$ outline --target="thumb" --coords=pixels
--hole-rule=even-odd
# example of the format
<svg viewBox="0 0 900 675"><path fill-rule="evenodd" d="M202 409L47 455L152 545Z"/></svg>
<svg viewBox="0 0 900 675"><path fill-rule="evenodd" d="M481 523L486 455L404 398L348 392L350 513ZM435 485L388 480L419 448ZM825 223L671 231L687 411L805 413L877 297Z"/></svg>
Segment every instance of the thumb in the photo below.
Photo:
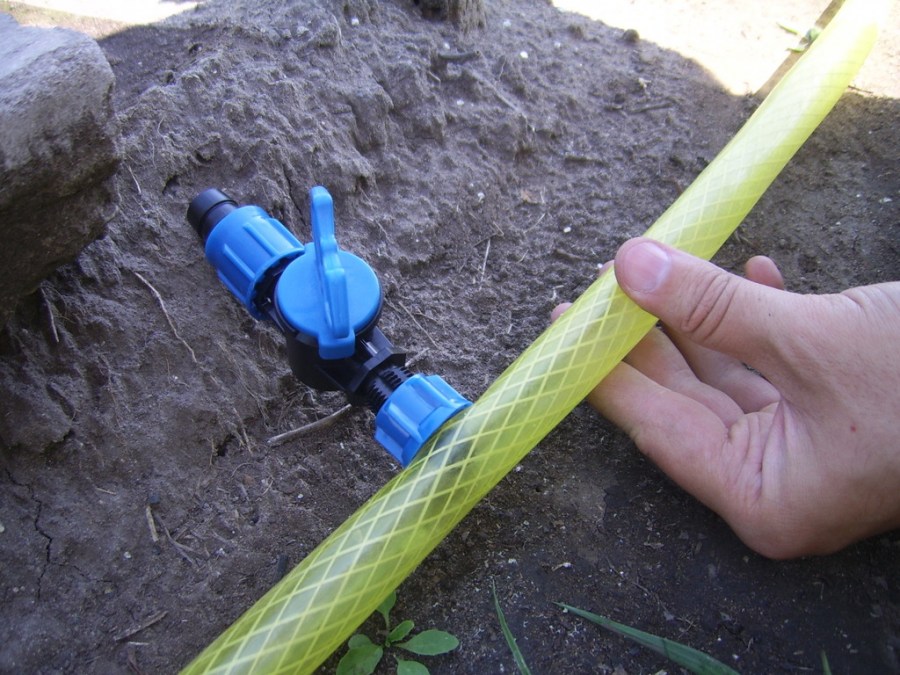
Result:
<svg viewBox="0 0 900 675"><path fill-rule="evenodd" d="M790 315L786 307L792 298L791 294L758 284L726 272L712 264L651 239L639 238L626 242L617 253L614 268L618 282L624 292L641 307L663 321L668 328L705 347L728 354L761 369L777 360L778 335L784 334L784 323Z"/></svg>

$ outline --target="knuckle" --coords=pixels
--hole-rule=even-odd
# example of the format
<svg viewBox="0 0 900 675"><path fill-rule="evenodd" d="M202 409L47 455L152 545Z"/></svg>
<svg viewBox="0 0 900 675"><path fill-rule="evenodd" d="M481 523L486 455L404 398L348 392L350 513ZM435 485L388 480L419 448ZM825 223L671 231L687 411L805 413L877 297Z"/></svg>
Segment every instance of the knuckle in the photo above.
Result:
<svg viewBox="0 0 900 675"><path fill-rule="evenodd" d="M723 329L729 316L738 287L737 279L726 273L717 273L709 276L699 287L694 297L689 311L679 327L679 331L697 340L705 343L714 342Z"/></svg>

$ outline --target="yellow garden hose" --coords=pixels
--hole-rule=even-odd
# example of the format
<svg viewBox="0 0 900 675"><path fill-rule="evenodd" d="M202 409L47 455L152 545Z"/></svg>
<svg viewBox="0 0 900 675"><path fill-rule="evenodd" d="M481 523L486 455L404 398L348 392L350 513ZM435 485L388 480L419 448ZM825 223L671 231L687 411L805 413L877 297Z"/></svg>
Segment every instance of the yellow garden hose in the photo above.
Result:
<svg viewBox="0 0 900 675"><path fill-rule="evenodd" d="M322 663L422 561L450 531L545 435L554 428L654 325L655 318L639 309L619 290L613 274L604 274L504 372L474 405L455 416L429 440L413 463L385 486L185 668L185 673L308 673ZM848 0L826 29L713 162L648 231L646 235L708 260L732 233L776 176L834 105L860 67L875 40L879 18L885 16L889 0Z"/></svg>

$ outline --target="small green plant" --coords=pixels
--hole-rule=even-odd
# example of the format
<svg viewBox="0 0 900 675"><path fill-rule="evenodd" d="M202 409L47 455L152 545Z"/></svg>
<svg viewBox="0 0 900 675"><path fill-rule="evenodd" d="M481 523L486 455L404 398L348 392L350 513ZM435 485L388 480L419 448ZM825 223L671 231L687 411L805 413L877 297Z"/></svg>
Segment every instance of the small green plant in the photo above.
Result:
<svg viewBox="0 0 900 675"><path fill-rule="evenodd" d="M788 49L796 53L802 53L808 49L821 33L820 29L814 26L802 34L800 30L794 27L778 22L778 26L783 30L800 38L800 45Z"/></svg>
<svg viewBox="0 0 900 675"><path fill-rule="evenodd" d="M336 671L337 675L369 675L374 672L387 649L400 649L419 656L433 656L450 652L459 646L459 641L455 636L445 631L431 629L409 636L415 626L411 620L405 620L392 627L390 619L390 613L396 602L396 592L392 592L376 610L382 615L385 625L383 642L377 644L364 634L355 634L348 642L348 652L341 658ZM430 672L425 665L417 661L403 659L394 654L397 664L397 675L426 675Z"/></svg>

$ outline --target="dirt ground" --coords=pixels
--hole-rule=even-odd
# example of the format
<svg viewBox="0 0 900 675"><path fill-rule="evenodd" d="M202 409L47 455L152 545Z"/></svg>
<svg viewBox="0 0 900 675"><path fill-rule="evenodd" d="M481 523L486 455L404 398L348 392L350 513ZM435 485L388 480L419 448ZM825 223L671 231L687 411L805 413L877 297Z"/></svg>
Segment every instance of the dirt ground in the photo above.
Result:
<svg viewBox="0 0 900 675"><path fill-rule="evenodd" d="M160 24L122 28L103 24L100 43L114 69L124 158L116 177L117 209L105 236L41 286L0 336L0 673L168 673L181 668L399 469L372 438L371 414L355 409L326 429L274 447L266 439L329 415L343 405L340 395L315 392L293 380L276 329L253 321L217 281L184 214L191 197L210 185L264 207L308 242L307 189L321 183L334 195L339 242L374 266L386 290L382 330L414 358L418 372L438 373L473 400L542 331L554 304L576 296L623 241L644 231L706 165L755 108L758 68L729 80L711 64L719 52L736 64L780 63L791 40L776 22L811 25L825 2L802 0L785 15L777 2L619 2L631 27L560 10L542 0L487 0L486 28L465 33L407 0L212 1ZM399 589L397 617L452 631L462 642L457 652L427 660L434 673L514 672L493 607L492 584L534 673L646 673L678 670L660 658L559 611L554 602L571 603L709 652L745 673L818 672L823 649L836 673L900 672L900 532L880 536L828 557L776 563L752 554L721 521L647 463L622 433L585 407L579 408L480 504ZM758 252L773 256L794 291L817 292L900 278L900 106L898 99L898 10L895 6L888 32L859 78L716 259L731 269ZM712 51L704 36L719 36L726 48ZM332 673L339 653L321 668Z"/></svg>

